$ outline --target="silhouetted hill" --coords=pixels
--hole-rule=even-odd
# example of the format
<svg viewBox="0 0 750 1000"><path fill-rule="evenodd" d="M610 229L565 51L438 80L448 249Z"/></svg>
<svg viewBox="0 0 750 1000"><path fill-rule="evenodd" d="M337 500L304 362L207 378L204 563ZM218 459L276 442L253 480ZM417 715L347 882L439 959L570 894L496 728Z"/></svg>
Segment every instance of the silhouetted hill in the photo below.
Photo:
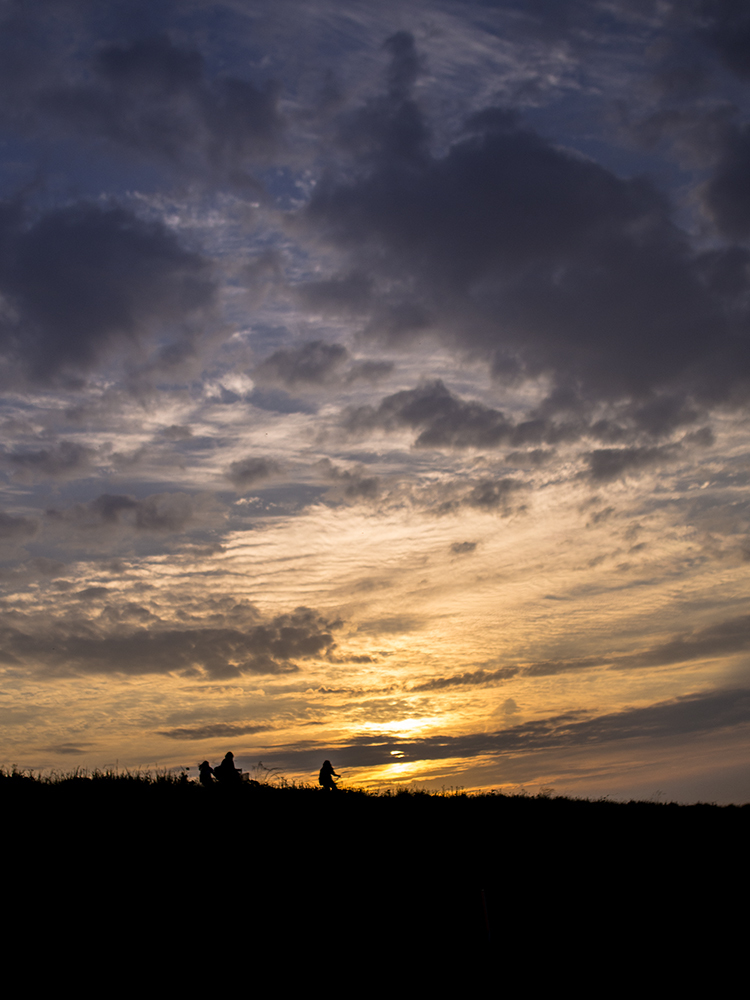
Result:
<svg viewBox="0 0 750 1000"><path fill-rule="evenodd" d="M378 953L419 955L423 961L477 969L499 960L547 975L560 965L584 961L591 969L642 960L644 949L655 949L672 962L690 962L693 953L721 934L730 948L735 925L730 905L743 883L750 807L598 801L497 795L433 795L406 791L384 796L344 790L329 795L316 788L267 786L208 789L169 777L97 775L46 781L0 772L0 800L5 818L4 855L21 876L15 906L32 924L41 907L51 931L73 920L83 936L136 937L145 942L166 942L180 952L231 965L233 948L267 956L292 953L324 966Z"/></svg>

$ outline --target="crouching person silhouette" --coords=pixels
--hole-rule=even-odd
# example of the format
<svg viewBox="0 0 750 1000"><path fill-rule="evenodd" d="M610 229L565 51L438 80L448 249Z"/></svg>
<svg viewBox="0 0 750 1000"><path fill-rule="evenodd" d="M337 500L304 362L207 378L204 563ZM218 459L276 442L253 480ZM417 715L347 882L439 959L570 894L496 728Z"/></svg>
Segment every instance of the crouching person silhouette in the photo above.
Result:
<svg viewBox="0 0 750 1000"><path fill-rule="evenodd" d="M214 770L214 775L221 785L229 785L238 784L242 781L241 774L241 769L235 767L233 760L233 752L228 752L221 763Z"/></svg>
<svg viewBox="0 0 750 1000"><path fill-rule="evenodd" d="M333 791L337 790L337 785L333 779L341 777L333 770L333 768L330 761L326 760L319 772L319 784L327 791Z"/></svg>

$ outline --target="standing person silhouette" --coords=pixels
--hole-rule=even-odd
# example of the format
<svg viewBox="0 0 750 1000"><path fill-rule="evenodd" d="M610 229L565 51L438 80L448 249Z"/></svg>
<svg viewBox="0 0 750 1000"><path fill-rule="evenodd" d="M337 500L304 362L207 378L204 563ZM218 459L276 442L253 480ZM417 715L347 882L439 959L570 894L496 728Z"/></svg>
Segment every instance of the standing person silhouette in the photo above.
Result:
<svg viewBox="0 0 750 1000"><path fill-rule="evenodd" d="M339 778L340 776L334 771L330 761L326 760L319 772L319 784L327 791L333 791L337 790L337 786L333 778Z"/></svg>

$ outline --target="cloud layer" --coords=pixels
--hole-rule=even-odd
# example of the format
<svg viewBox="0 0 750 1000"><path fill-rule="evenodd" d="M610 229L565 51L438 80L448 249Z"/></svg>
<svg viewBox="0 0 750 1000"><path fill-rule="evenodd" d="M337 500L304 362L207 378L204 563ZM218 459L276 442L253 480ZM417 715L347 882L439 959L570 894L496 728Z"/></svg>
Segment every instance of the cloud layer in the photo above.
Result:
<svg viewBox="0 0 750 1000"><path fill-rule="evenodd" d="M577 794L629 789L643 761L692 789L703 766L691 747L703 740L728 773L746 753L747 608L750 340L750 21L739 4L698 0L678 5L580 0L553 3L359 2L150 3L147 7L11 0L0 10L0 429L0 601L8 762L45 769L71 754L81 766L178 766L191 745L208 757L229 743L247 764L271 754L298 779L328 757L355 782L415 782L507 787L520 766L540 786L561 778ZM736 777L731 798L750 797Z"/></svg>

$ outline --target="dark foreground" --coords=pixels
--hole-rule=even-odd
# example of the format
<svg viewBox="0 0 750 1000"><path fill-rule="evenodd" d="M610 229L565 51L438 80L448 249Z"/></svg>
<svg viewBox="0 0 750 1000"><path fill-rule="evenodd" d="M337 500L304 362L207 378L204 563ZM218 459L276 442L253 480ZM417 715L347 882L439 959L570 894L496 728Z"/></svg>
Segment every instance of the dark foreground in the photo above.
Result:
<svg viewBox="0 0 750 1000"><path fill-rule="evenodd" d="M4 907L25 935L34 934L40 952L57 941L63 956L120 954L110 975L127 977L149 955L157 957L153 975L215 978L273 968L281 982L297 978L356 974L368 982L397 975L418 984L430 980L464 983L490 974L561 983L563 970L590 977L605 974L623 982L652 963L654 975L696 970L707 954L721 954L728 969L744 948L746 897L750 808L490 795L367 794L354 791L269 787L205 788L170 778L100 775L47 782L0 772L4 856L12 890Z"/></svg>

